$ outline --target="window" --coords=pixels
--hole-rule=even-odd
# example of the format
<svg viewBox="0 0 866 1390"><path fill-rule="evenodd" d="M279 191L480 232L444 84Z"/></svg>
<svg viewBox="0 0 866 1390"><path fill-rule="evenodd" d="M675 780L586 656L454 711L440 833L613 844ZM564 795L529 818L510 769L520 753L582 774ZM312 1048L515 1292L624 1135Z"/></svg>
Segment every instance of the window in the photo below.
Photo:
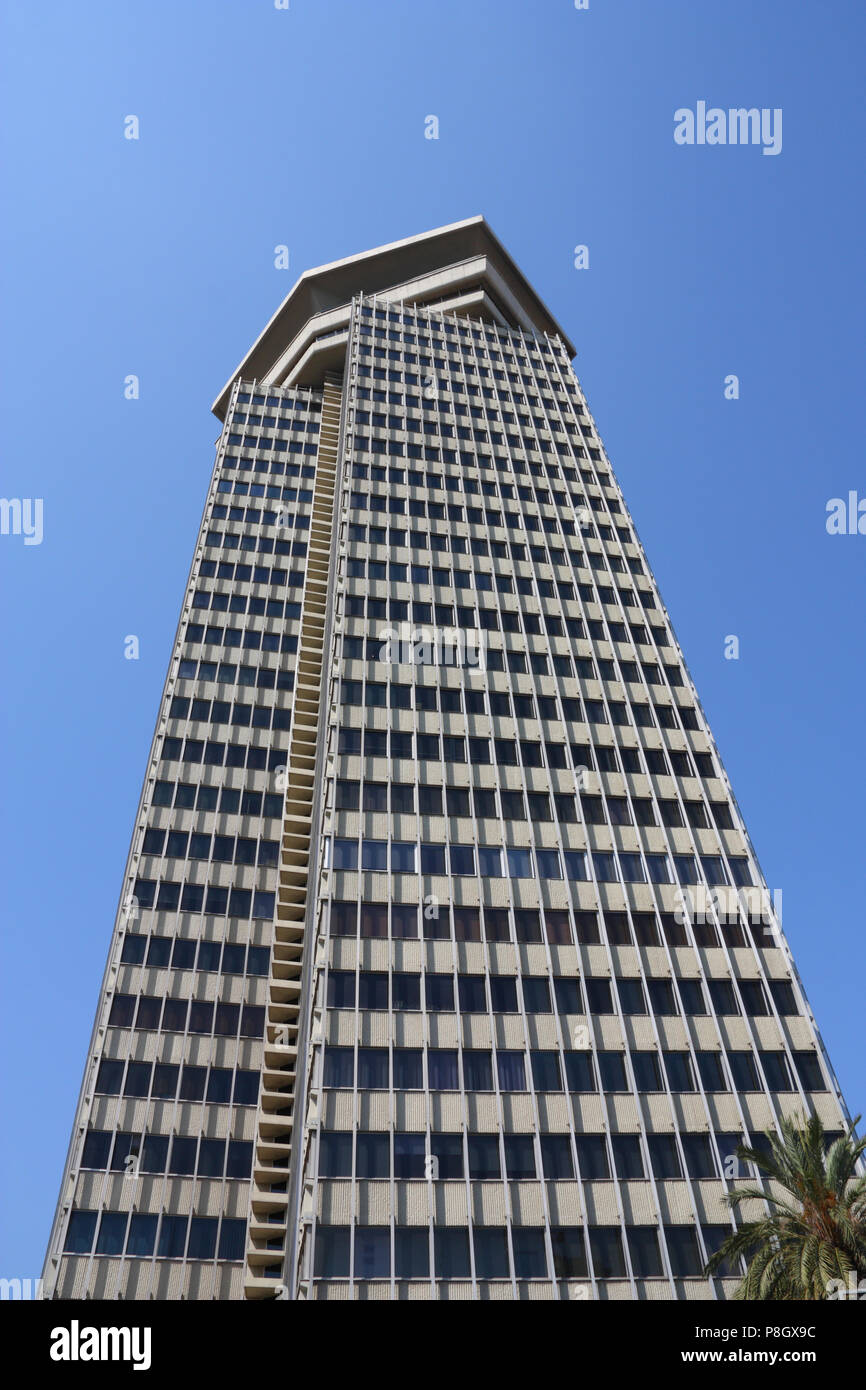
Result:
<svg viewBox="0 0 866 1390"><path fill-rule="evenodd" d="M474 847L470 845L464 845L452 843L449 848L450 868L452 875L459 876L475 875L475 860Z"/></svg>
<svg viewBox="0 0 866 1390"><path fill-rule="evenodd" d="M384 972L374 972L362 971L359 977L358 1004L360 1009L384 1011L388 1010L388 974Z"/></svg>
<svg viewBox="0 0 866 1390"><path fill-rule="evenodd" d="M639 1138L635 1135L624 1135L619 1134L611 1136L615 1170L617 1178L621 1181L642 1179L644 1175L644 1170Z"/></svg>
<svg viewBox="0 0 866 1390"><path fill-rule="evenodd" d="M394 1076L394 1084L395 1090L423 1090L423 1052L419 1049L395 1048L393 1054Z"/></svg>
<svg viewBox="0 0 866 1390"><path fill-rule="evenodd" d="M348 1227L331 1227L319 1225L316 1232L314 1275L318 1278L340 1278L349 1276L350 1240L350 1232Z"/></svg>
<svg viewBox="0 0 866 1390"><path fill-rule="evenodd" d="M323 1083L325 1087L346 1088L352 1088L354 1075L354 1052L352 1048L328 1046L325 1050Z"/></svg>
<svg viewBox="0 0 866 1390"><path fill-rule="evenodd" d="M373 1048L361 1047L358 1052L358 1089L388 1089L389 1082L388 1071L388 1050L384 1048Z"/></svg>
<svg viewBox="0 0 866 1390"><path fill-rule="evenodd" d="M652 1278L663 1275L663 1266L659 1244L657 1228L649 1226L626 1227L626 1235L633 1272L636 1278Z"/></svg>
<svg viewBox="0 0 866 1390"><path fill-rule="evenodd" d="M632 1051L631 1058L638 1092L653 1092L663 1090L660 1065L658 1055L653 1051Z"/></svg>
<svg viewBox="0 0 866 1390"><path fill-rule="evenodd" d="M816 1051L806 1051L794 1051L793 1058L802 1088L807 1091L824 1091L828 1089Z"/></svg>
<svg viewBox="0 0 866 1390"><path fill-rule="evenodd" d="M716 1177L716 1168L710 1139L706 1134L684 1133L681 1138L687 1173L691 1179L712 1178Z"/></svg>
<svg viewBox="0 0 866 1390"><path fill-rule="evenodd" d="M624 1054L616 1051L600 1051L598 1055L598 1062L602 1091L623 1092L629 1090L626 1074Z"/></svg>
<svg viewBox="0 0 866 1390"><path fill-rule="evenodd" d="M672 1092L690 1092L696 1090L694 1080L689 1053L677 1051L665 1051L663 1055L668 1084Z"/></svg>
<svg viewBox="0 0 866 1390"><path fill-rule="evenodd" d="M568 1135L542 1135L540 1141L543 1175L546 1180L573 1179L575 1175L570 1141Z"/></svg>
<svg viewBox="0 0 866 1390"><path fill-rule="evenodd" d="M752 1053L747 1051L729 1051L727 1055L735 1090L740 1091L757 1091L761 1089L757 1073L755 1061Z"/></svg>
<svg viewBox="0 0 866 1390"><path fill-rule="evenodd" d="M785 1053L776 1051L761 1051L759 1055L769 1089L775 1092L789 1092L795 1089Z"/></svg>
<svg viewBox="0 0 866 1390"><path fill-rule="evenodd" d="M621 1278L627 1276L620 1227L590 1226L589 1231L590 1250L596 1279Z"/></svg>
<svg viewBox="0 0 866 1390"><path fill-rule="evenodd" d="M463 1053L463 1063L464 1085L466 1090L479 1091L491 1091L493 1087L491 1052L477 1049L465 1049Z"/></svg>
<svg viewBox="0 0 866 1390"><path fill-rule="evenodd" d="M617 988L622 1012L627 1015L639 1015L648 1013L640 978L617 978Z"/></svg>
<svg viewBox="0 0 866 1390"><path fill-rule="evenodd" d="M607 1180L611 1177L605 1135L578 1134L575 1139L579 1176L585 1180Z"/></svg>
<svg viewBox="0 0 866 1390"><path fill-rule="evenodd" d="M518 1279L539 1278L547 1278L547 1262L543 1231L537 1228L512 1226L512 1244L514 1259L515 1275Z"/></svg>
<svg viewBox="0 0 866 1390"><path fill-rule="evenodd" d="M506 1092L521 1092L526 1090L525 1053L516 1051L501 1050L497 1051L497 1070L500 1090Z"/></svg>
<svg viewBox="0 0 866 1390"><path fill-rule="evenodd" d="M703 1264L695 1228L690 1226L675 1226L665 1225L664 1230L672 1272L675 1277L699 1277L702 1273Z"/></svg>
<svg viewBox="0 0 866 1390"><path fill-rule="evenodd" d="M459 1089L458 1058L456 1050L430 1048L427 1055L428 1065L428 1082L430 1090L449 1091Z"/></svg>
<svg viewBox="0 0 866 1390"><path fill-rule="evenodd" d="M468 1230L460 1228L439 1226L434 1229L435 1275L439 1279L469 1278L471 1273Z"/></svg>
<svg viewBox="0 0 866 1390"><path fill-rule="evenodd" d="M719 1092L727 1090L727 1085L721 1059L721 1053L713 1051L697 1051L696 1057L701 1083L704 1090L708 1092Z"/></svg>
<svg viewBox="0 0 866 1390"><path fill-rule="evenodd" d="M498 1137L494 1135L486 1135L470 1134L467 1141L470 1178L482 1180L499 1180L501 1176L499 1145Z"/></svg>
<svg viewBox="0 0 866 1390"><path fill-rule="evenodd" d="M581 1227L552 1227L551 1232L555 1276L561 1279L584 1279L588 1277L588 1271L584 1233Z"/></svg>
<svg viewBox="0 0 866 1390"><path fill-rule="evenodd" d="M395 1274L398 1279L429 1278L429 1236L426 1228L399 1228L395 1229Z"/></svg>
<svg viewBox="0 0 866 1390"><path fill-rule="evenodd" d="M679 1179L683 1176L675 1137L671 1134L652 1134L647 1136L647 1143L652 1171L654 1178L658 1181Z"/></svg>
<svg viewBox="0 0 866 1390"><path fill-rule="evenodd" d="M562 1090L562 1079L560 1070L559 1053L553 1050L531 1052L531 1064L534 1089L540 1092L554 1092Z"/></svg>
<svg viewBox="0 0 866 1390"><path fill-rule="evenodd" d="M365 1179L388 1178L390 1174L390 1139L388 1133L372 1133L358 1132L356 1139L356 1177Z"/></svg>
<svg viewBox="0 0 866 1390"><path fill-rule="evenodd" d="M505 1135L504 1140L506 1175L509 1179L534 1179L536 1175L536 1170L534 1142L530 1136L516 1135Z"/></svg>

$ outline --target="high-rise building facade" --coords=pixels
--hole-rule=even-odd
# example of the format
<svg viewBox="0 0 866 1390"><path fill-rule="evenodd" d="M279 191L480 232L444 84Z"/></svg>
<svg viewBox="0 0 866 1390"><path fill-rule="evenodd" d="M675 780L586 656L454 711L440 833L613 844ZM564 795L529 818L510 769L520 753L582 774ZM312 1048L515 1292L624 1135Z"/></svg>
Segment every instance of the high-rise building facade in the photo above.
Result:
<svg viewBox="0 0 866 1390"><path fill-rule="evenodd" d="M214 404L223 427L149 759L45 1270L46 1297L110 1299L706 1299L730 1297L737 1271L706 1281L701 1270L731 1226L723 1196L743 1175L732 1153L796 1111L818 1112L830 1132L847 1128L848 1115L671 624L573 369L574 347L480 217L304 274Z"/></svg>

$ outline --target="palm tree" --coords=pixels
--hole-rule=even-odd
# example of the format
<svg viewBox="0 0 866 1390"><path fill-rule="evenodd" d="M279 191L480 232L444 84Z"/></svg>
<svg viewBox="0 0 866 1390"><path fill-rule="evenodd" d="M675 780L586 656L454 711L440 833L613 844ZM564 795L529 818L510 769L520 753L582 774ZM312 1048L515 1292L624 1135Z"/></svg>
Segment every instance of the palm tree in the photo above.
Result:
<svg viewBox="0 0 866 1390"><path fill-rule="evenodd" d="M819 1117L803 1115L779 1120L780 1135L768 1133L768 1151L739 1146L735 1155L754 1164L774 1185L769 1192L755 1186L732 1190L724 1199L732 1209L749 1199L763 1204L765 1215L739 1226L708 1261L705 1276L716 1273L725 1262L737 1268L742 1257L747 1261L746 1272L733 1298L751 1300L817 1300L827 1298L830 1280L839 1280L844 1286L852 1272L858 1280L866 1275L866 1177L857 1176L857 1161L866 1149L866 1138L856 1138L857 1116L848 1133L827 1146L827 1137Z"/></svg>

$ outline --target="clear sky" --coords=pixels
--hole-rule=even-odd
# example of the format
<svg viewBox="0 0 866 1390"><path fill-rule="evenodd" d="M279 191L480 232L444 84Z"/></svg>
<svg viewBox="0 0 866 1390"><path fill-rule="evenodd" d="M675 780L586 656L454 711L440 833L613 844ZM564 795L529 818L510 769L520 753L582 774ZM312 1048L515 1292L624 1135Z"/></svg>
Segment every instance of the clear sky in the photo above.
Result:
<svg viewBox="0 0 866 1390"><path fill-rule="evenodd" d="M579 347L577 370L667 603L771 889L782 889L784 925L851 1111L864 1110L863 733L865 535L827 535L827 500L866 490L863 447L863 62L866 10L858 1L591 0L582 12L569 0L295 0L283 11L270 0L2 1L0 5L2 187L2 494L43 500L42 544L0 534L4 603L2 1130L0 1276L38 1274L57 1194L149 744L219 430L208 406L302 269L482 212ZM675 144L674 112L701 103L783 110L782 148ZM127 374L140 377L140 399L123 399ZM123 659L126 636L139 637L140 660ZM289 246L289 271L274 268L277 245ZM589 247L589 269L574 269L577 244ZM739 400L724 399L727 375L739 377ZM139 117L140 139L123 138L128 115ZM728 635L739 637L739 660L723 657ZM439 140L424 139L429 115L439 117Z"/></svg>

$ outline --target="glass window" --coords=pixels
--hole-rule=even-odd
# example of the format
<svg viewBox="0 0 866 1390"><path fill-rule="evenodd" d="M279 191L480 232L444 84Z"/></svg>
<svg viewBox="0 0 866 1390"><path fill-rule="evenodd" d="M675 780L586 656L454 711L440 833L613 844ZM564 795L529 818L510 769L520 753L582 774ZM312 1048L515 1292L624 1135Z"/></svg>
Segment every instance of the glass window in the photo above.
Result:
<svg viewBox="0 0 866 1390"><path fill-rule="evenodd" d="M663 1266L659 1244L657 1228L650 1226L626 1227L626 1236L634 1275L638 1278L653 1278L663 1275Z"/></svg>
<svg viewBox="0 0 866 1390"><path fill-rule="evenodd" d="M487 1228L475 1226L473 1234L476 1274L478 1278L489 1279L510 1278L510 1271L506 1230L501 1227L491 1227Z"/></svg>
<svg viewBox="0 0 866 1390"><path fill-rule="evenodd" d="M516 1051L501 1050L497 1051L497 1067L500 1090L508 1092L521 1092L526 1090L525 1053Z"/></svg>
<svg viewBox="0 0 866 1390"><path fill-rule="evenodd" d="M437 1279L469 1278L471 1273L468 1230L460 1228L439 1226L434 1229L435 1272Z"/></svg>
<svg viewBox="0 0 866 1390"><path fill-rule="evenodd" d="M423 1052L419 1049L395 1048L393 1054L394 1076L394 1090L423 1090Z"/></svg>
<svg viewBox="0 0 866 1390"><path fill-rule="evenodd" d="M456 1050L446 1049L428 1049L428 1082L430 1090L450 1091L459 1089L458 1058Z"/></svg>
<svg viewBox="0 0 866 1390"><path fill-rule="evenodd" d="M620 1228L611 1226L590 1226L589 1231L590 1248L594 1272L597 1279L622 1278L626 1276L626 1267Z"/></svg>
<svg viewBox="0 0 866 1390"><path fill-rule="evenodd" d="M545 1135L540 1136L540 1143L543 1173L545 1180L570 1179L575 1177L570 1138L566 1135Z"/></svg>
<svg viewBox="0 0 866 1390"><path fill-rule="evenodd" d="M358 1089L388 1089L389 1083L389 1056L387 1048L371 1048L361 1047L358 1052Z"/></svg>
<svg viewBox="0 0 866 1390"><path fill-rule="evenodd" d="M617 1177L620 1181L644 1179L644 1170L639 1137L635 1135L623 1135L619 1134L611 1136L615 1168Z"/></svg>
<svg viewBox="0 0 866 1390"><path fill-rule="evenodd" d="M536 1168L534 1142L531 1136L517 1135L506 1135L504 1139L506 1176L511 1180L532 1179L536 1178Z"/></svg>
<svg viewBox="0 0 866 1390"><path fill-rule="evenodd" d="M584 1279L588 1277L588 1270L583 1228L578 1227L552 1227L551 1238L554 1260L554 1270L557 1278Z"/></svg>
<svg viewBox="0 0 866 1390"><path fill-rule="evenodd" d="M470 1134L467 1141L468 1145L469 1177L476 1179L501 1179L499 1144L497 1135L488 1135Z"/></svg>
<svg viewBox="0 0 866 1390"><path fill-rule="evenodd" d="M544 1050L531 1052L531 1062L534 1090L541 1092L553 1092L562 1090L562 1080L560 1071L559 1052L551 1050Z"/></svg>
<svg viewBox="0 0 866 1390"><path fill-rule="evenodd" d="M325 1050L323 1083L325 1087L352 1089L354 1076L354 1049L347 1047L339 1047L327 1046Z"/></svg>
<svg viewBox="0 0 866 1390"><path fill-rule="evenodd" d="M106 1212L102 1214L96 1246L96 1254L103 1255L119 1255L123 1253L126 1233L127 1219L127 1212Z"/></svg>
<svg viewBox="0 0 866 1390"><path fill-rule="evenodd" d="M699 1277L702 1273L703 1262L700 1253L696 1230L691 1226L676 1226L666 1225L664 1230L672 1272L675 1277Z"/></svg>
<svg viewBox="0 0 866 1390"><path fill-rule="evenodd" d="M356 1140L356 1177L370 1179L388 1178L390 1174L390 1139L388 1133L376 1133L358 1132Z"/></svg>
<svg viewBox="0 0 866 1390"><path fill-rule="evenodd" d="M349 1277L350 1244L350 1232L348 1227L331 1227L319 1225L316 1232L314 1273L316 1278L334 1278Z"/></svg>
<svg viewBox="0 0 866 1390"><path fill-rule="evenodd" d="M416 873L416 846L414 842L405 842L391 841L391 872L396 873Z"/></svg>

